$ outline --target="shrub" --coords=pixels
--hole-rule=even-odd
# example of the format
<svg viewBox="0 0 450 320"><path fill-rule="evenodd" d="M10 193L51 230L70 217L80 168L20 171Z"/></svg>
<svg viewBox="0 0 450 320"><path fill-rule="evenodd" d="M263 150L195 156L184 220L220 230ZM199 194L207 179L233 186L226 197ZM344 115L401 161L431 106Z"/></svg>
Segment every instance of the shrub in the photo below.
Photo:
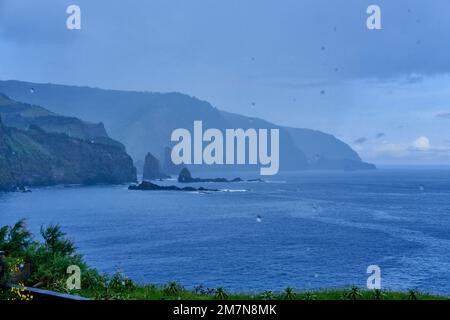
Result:
<svg viewBox="0 0 450 320"><path fill-rule="evenodd" d="M175 282L170 282L163 290L164 295L169 296L178 296L183 290L184 289Z"/></svg>
<svg viewBox="0 0 450 320"><path fill-rule="evenodd" d="M228 295L225 290L221 287L220 287L215 290L215 299L220 300L226 300L228 299Z"/></svg>
<svg viewBox="0 0 450 320"><path fill-rule="evenodd" d="M349 300L357 300L361 298L362 296L361 290L358 287L354 286L349 291L345 293L345 298Z"/></svg>
<svg viewBox="0 0 450 320"><path fill-rule="evenodd" d="M294 300L296 298L296 294L293 288L289 287L287 287L284 291L283 299L284 298L286 300Z"/></svg>

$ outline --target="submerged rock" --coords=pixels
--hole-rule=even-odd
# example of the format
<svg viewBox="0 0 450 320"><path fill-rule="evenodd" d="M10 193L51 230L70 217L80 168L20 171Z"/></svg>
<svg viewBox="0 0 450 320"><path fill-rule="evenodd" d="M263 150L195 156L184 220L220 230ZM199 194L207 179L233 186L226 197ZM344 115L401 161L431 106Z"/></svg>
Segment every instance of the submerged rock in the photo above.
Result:
<svg viewBox="0 0 450 320"><path fill-rule="evenodd" d="M214 189L208 189L201 187L200 188L188 187L180 188L176 186L161 186L147 181L143 181L143 182L137 185L130 185L128 189L131 190L152 191L186 191L190 192L197 191L218 191L220 190Z"/></svg>

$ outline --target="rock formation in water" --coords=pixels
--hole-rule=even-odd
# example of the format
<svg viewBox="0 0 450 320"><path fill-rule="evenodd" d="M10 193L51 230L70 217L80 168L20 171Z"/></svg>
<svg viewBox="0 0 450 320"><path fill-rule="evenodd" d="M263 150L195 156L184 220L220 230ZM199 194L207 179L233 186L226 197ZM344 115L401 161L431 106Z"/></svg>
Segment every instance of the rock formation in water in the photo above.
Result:
<svg viewBox="0 0 450 320"><path fill-rule="evenodd" d="M163 186L157 185L148 181L143 181L143 182L137 185L129 185L129 190L153 191L180 191L191 192L200 191L204 192L211 191L211 192L218 191L220 190L215 189L207 189L202 187L198 188L188 187L180 188L176 186Z"/></svg>
<svg viewBox="0 0 450 320"><path fill-rule="evenodd" d="M236 182L240 182L245 181L239 177L235 178L236 179L229 180L225 178L193 178L190 172L187 168L183 168L180 173L178 177L178 182L183 183L191 183L212 182L225 183ZM260 179L250 179L252 180L247 180L247 182L262 182L262 180Z"/></svg>
<svg viewBox="0 0 450 320"><path fill-rule="evenodd" d="M148 180L165 179L170 177L161 171L161 168L159 160L150 153L147 153L146 157L145 158L143 172L143 178L144 180Z"/></svg>

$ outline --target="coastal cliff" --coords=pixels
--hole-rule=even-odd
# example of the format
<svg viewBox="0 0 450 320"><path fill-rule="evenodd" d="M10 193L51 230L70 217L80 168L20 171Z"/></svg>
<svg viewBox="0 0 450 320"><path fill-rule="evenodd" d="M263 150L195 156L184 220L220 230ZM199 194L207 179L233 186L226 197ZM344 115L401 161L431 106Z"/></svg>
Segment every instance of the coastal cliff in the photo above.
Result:
<svg viewBox="0 0 450 320"><path fill-rule="evenodd" d="M71 137L61 133L50 133L34 125L27 130L18 129L5 126L0 117L0 191L12 191L24 186L39 186L61 184L92 184L103 183L112 184L136 181L136 172L131 158L120 146L95 142Z"/></svg>

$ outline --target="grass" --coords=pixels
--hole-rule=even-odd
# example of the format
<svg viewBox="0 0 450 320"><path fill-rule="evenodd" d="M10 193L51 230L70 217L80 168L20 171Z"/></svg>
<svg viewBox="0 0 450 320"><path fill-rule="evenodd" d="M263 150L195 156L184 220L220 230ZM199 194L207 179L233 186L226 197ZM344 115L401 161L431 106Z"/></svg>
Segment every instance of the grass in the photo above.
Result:
<svg viewBox="0 0 450 320"><path fill-rule="evenodd" d="M101 298L106 299L145 300L447 300L447 297L415 292L413 298L411 292L380 291L381 296L373 291L363 290L359 291L360 295L355 299L351 295L353 289L320 290L316 291L298 292L293 291L293 297L287 298L285 292L272 293L266 292L255 294L249 294L229 293L225 292L225 297L217 294L217 290L201 293L194 290L186 290L180 287L177 292L168 292L167 286L144 285L128 290L117 291L111 290L110 292L99 297L97 292L93 292L89 290L82 290L72 293L95 299Z"/></svg>

